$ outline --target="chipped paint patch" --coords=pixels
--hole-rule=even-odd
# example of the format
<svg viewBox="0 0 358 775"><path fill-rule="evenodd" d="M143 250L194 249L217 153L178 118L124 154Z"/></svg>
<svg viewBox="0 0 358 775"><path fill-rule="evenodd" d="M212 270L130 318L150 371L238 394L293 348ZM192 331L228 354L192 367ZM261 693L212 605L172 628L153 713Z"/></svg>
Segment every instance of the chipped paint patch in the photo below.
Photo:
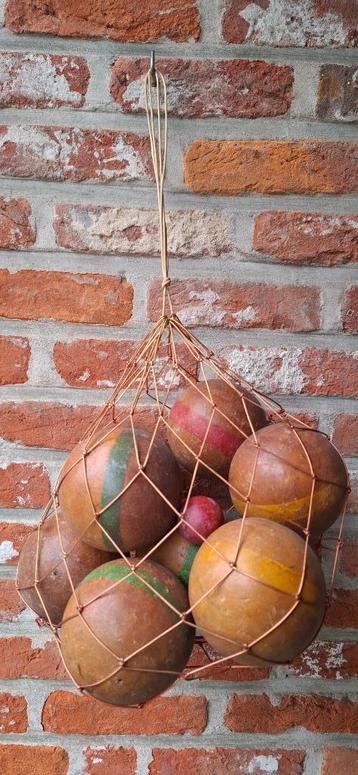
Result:
<svg viewBox="0 0 358 775"><path fill-rule="evenodd" d="M260 775L264 773L272 774L278 772L278 758L271 755L257 755L252 758L248 765L248 769L247 771L249 775Z"/></svg>
<svg viewBox="0 0 358 775"><path fill-rule="evenodd" d="M298 348L288 349L271 347L263 349L236 348L228 351L223 350L222 355L230 368L259 390L267 392L298 393L302 392L308 380L300 365L300 358L304 350Z"/></svg>

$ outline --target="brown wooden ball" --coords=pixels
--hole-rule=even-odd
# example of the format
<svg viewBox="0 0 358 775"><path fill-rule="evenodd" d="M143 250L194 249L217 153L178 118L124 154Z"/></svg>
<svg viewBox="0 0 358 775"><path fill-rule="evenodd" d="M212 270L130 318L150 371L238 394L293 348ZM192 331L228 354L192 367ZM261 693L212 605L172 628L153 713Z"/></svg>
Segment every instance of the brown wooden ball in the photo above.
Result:
<svg viewBox="0 0 358 775"><path fill-rule="evenodd" d="M182 671L191 653L195 629L183 621L167 602L179 612L185 612L189 606L186 590L177 577L165 568L149 560L143 562L136 570L136 575L131 573L125 560L115 560L99 567L85 578L76 591L79 603L82 608L80 616L74 594L66 607L61 633L61 648L65 663L74 681L89 692L95 698L114 705L125 706L141 704L167 689ZM146 647L135 656L129 656L142 647ZM120 659L125 660L124 667L120 669ZM158 640L150 645L146 645L159 636ZM166 632L178 622L178 626Z"/></svg>
<svg viewBox="0 0 358 775"><path fill-rule="evenodd" d="M210 645L218 652L226 656L233 655L243 647L249 645L276 624L277 628L257 642L246 655L238 656L235 661L245 664L259 660L282 663L290 661L309 645L322 623L325 607L325 583L318 559L310 547L308 549L305 579L298 605L285 621L278 623L289 611L296 600L295 595L299 588L304 560L305 542L298 534L286 527L268 520L258 519L245 520L240 548L236 557L242 519L227 523L217 529L199 549L193 564L189 581L189 597L195 622ZM234 565L228 575L230 561ZM208 595L199 602L206 590Z"/></svg>
<svg viewBox="0 0 358 775"><path fill-rule="evenodd" d="M49 516L34 532L29 535L24 544L20 555L17 572L17 587L28 606L39 616L47 620L48 618L41 599L42 598L48 612L50 622L55 625L60 624L65 607L72 593L72 589L66 569L58 531L59 526L64 553L68 552L66 559L67 565L74 587L92 570L111 557L111 553L105 553L79 540L77 534L69 522L59 513L57 525L56 515ZM35 588L37 551L38 539L39 543L37 570L37 577L39 581Z"/></svg>
<svg viewBox="0 0 358 775"><path fill-rule="evenodd" d="M312 514L309 531L316 535L320 534L333 524L342 509L348 486L346 470L341 457L335 448L325 436L313 430L298 427L293 430L287 423L279 423L266 426L256 433L257 443L253 436L249 437L236 452L230 467L229 479L232 501L242 515L246 503L233 488L234 487L244 496L251 495L246 515L250 517L262 517L304 528L307 524L312 484L312 476L306 450L312 463L313 470L317 478L314 489ZM254 473L251 494L249 487Z"/></svg>
<svg viewBox="0 0 358 775"><path fill-rule="evenodd" d="M188 584L190 571L195 557L199 547L191 543L176 530L151 554L150 559L161 564L178 576L183 583Z"/></svg>
<svg viewBox="0 0 358 775"><path fill-rule="evenodd" d="M84 459L80 444L76 446L65 463L60 475L59 502L72 521L75 528L85 541L98 548L115 552L117 545L124 553L140 550L146 546L155 544L174 524L176 517L172 508L139 469L132 430L125 426L114 427L107 432L103 440L100 432L88 445L90 451ZM144 472L175 509L179 506L181 491L181 475L179 467L168 445L157 437L151 447L148 459L144 467ZM151 441L151 433L141 429L136 429L135 436L141 463L144 464ZM96 521L95 513L99 515Z"/></svg>
<svg viewBox="0 0 358 775"><path fill-rule="evenodd" d="M189 386L181 392L170 412L168 420L169 425L168 440L172 450L177 459L185 468L192 471L209 423L214 404L220 411L215 410L203 450L200 457L214 472L226 477L228 473L231 460L238 447L242 444L246 437L252 433L243 402L234 388L221 379L208 379L209 391L205 382L198 383L197 387ZM242 389L243 394L246 399L246 407L254 429L260 428L266 424L265 412L252 395ZM201 472L208 469L201 465ZM220 412L225 413L224 418ZM184 443L190 448L185 448Z"/></svg>

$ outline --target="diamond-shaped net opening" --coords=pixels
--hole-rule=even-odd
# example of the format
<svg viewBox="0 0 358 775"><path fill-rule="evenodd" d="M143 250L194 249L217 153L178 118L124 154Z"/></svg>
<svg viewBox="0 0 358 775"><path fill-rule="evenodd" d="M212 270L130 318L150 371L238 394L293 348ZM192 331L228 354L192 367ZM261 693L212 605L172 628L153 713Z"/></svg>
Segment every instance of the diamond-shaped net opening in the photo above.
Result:
<svg viewBox="0 0 358 775"><path fill-rule="evenodd" d="M332 590L342 538L345 504L349 490L345 464L327 437L291 415L228 368L180 322L173 310L170 294L163 191L166 149L166 110L163 131L159 111L165 100L165 83L156 70L158 131L155 137L150 74L146 79L147 109L158 195L163 281L162 315L129 358L125 369L112 394L62 468L54 492L37 529L20 558L17 587L24 600L52 630L68 672L79 690L116 705L139 705L166 689L178 676L195 677L214 667L287 663L310 644L320 628ZM225 514L224 524L209 535L188 518L190 504L197 495L215 500ZM330 555L328 584L324 583L319 559L324 548ZM338 529L322 543L322 533L341 515ZM184 526L191 530L191 542L183 534Z"/></svg>

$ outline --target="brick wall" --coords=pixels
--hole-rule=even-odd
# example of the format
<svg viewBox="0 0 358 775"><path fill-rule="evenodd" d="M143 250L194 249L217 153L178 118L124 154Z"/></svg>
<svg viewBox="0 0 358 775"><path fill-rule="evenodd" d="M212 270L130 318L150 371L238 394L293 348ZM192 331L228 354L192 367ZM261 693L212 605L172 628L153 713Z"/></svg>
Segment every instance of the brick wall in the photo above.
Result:
<svg viewBox="0 0 358 775"><path fill-rule="evenodd" d="M357 258L357 147L354 143L358 91L354 63L355 3L348 0L210 0L147 0L143 3L126 0L6 0L0 34L0 246L1 250L0 427L2 459L0 471L0 733L0 771L8 775L191 775L261 775L353 775L356 770L357 710L354 680L358 672L357 503L357 425L353 408L358 364L353 334L357 332L357 294L352 267ZM352 472L353 485L336 594L319 640L291 668L225 670L187 683L177 683L169 693L140 710L112 709L75 694L64 674L54 647L17 598L14 588L15 565L23 541L39 517L62 461L121 372L128 350L141 338L157 311L159 267L157 217L141 83L153 39L168 82L171 115L167 197L173 295L181 319L256 386L276 396L290 411L302 413L334 437Z"/></svg>

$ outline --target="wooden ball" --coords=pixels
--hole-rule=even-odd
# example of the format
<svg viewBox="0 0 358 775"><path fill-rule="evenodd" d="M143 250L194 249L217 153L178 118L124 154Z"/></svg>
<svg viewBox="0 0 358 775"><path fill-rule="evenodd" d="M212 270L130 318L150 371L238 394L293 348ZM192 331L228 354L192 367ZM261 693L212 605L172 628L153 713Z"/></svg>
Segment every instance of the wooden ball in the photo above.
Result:
<svg viewBox="0 0 358 775"><path fill-rule="evenodd" d="M178 611L183 613L189 607L186 590L177 577L165 568L152 561L144 561L133 574L124 560L115 560L99 567L85 578L76 591L79 603L82 608L80 616L74 594L66 607L61 633L61 648L65 663L74 681L81 687L86 687L91 696L108 703L121 706L142 704L168 688L182 671L191 653L195 629L180 619L178 614L167 605L166 601ZM178 621L178 626L160 637ZM129 656L142 647L146 647L135 656ZM120 669L120 659L125 660L124 667ZM145 645L157 637L156 641L150 645Z"/></svg>
<svg viewBox="0 0 358 775"><path fill-rule="evenodd" d="M295 595L299 589L304 561L305 542L298 534L286 527L268 520L258 519L244 520L241 543L237 553L242 519L227 523L214 532L199 549L193 564L189 581L189 597L195 622L208 642L216 651L225 656L232 655L262 636L277 622L277 628L253 645L249 652L235 658L238 663L289 662L309 645L322 623L325 607L325 584L318 558L308 546L306 572L302 592L297 606L285 621L278 624L296 602ZM230 574L226 575L232 562L233 566ZM207 590L208 595L197 603Z"/></svg>
<svg viewBox="0 0 358 775"><path fill-rule="evenodd" d="M64 552L68 553L66 559L67 565L74 587L92 570L111 557L111 553L105 553L79 540L77 534L66 518L60 513L58 519L58 527L55 514L49 517L34 532L29 535L24 544L20 555L17 572L17 587L28 606L39 616L55 625L60 624L65 607L72 593L72 589L64 560L59 536L60 532ZM37 568L37 577L39 581L35 588L37 547L39 541ZM48 613L48 618L44 607L43 601Z"/></svg>
<svg viewBox="0 0 358 775"><path fill-rule="evenodd" d="M196 459L205 436L214 405L217 407L213 415L210 428L200 458L215 472L227 477L231 460L238 447L252 432L242 400L234 388L221 379L209 379L207 389L206 382L201 382L196 386L190 386L183 390L170 411L169 418L168 440L172 450L178 461L191 472L194 468ZM241 390L246 400L246 407L254 429L260 428L267 423L263 409L248 392ZM201 465L201 472L205 469Z"/></svg>
<svg viewBox="0 0 358 775"><path fill-rule="evenodd" d="M305 528L307 523L312 485L312 476L306 450L312 463L313 470L317 478L314 489L312 514L310 524L310 532L317 535L326 530L337 518L344 503L348 486L346 470L341 457L335 448L326 437L316 431L298 427L293 430L286 422L267 426L256 433L258 448L253 436L247 439L236 452L231 464L229 476L229 484L236 488L243 496L251 495L246 515L250 517L262 517L285 523L291 523L301 528ZM231 486L231 495L234 506L243 514L245 502ZM254 473L253 483L250 494L250 484Z"/></svg>
<svg viewBox="0 0 358 775"><path fill-rule="evenodd" d="M161 544L159 548L152 553L150 558L167 568L180 578L183 583L188 584L190 571L195 557L199 547L191 543L182 535L176 530Z"/></svg>
<svg viewBox="0 0 358 775"><path fill-rule="evenodd" d="M150 482L152 482L175 508L179 507L181 491L181 474L177 463L167 444L157 437L152 444L147 462L145 461L151 440L151 434L144 430L136 429L135 436L140 460L149 481L139 469L132 430L128 427L118 426L109 431L101 441L101 433L87 445L90 451L84 455L79 444L75 447L62 469L58 494L60 504L71 519L75 528L85 541L98 548L116 552L116 545L125 553L139 550L158 541L173 525L176 519L175 512Z"/></svg>
<svg viewBox="0 0 358 775"><path fill-rule="evenodd" d="M193 544L200 545L203 541L206 538L224 522L224 517L222 509L215 500L204 495L198 495L190 497L183 515L183 519L178 529L180 534L182 535Z"/></svg>

